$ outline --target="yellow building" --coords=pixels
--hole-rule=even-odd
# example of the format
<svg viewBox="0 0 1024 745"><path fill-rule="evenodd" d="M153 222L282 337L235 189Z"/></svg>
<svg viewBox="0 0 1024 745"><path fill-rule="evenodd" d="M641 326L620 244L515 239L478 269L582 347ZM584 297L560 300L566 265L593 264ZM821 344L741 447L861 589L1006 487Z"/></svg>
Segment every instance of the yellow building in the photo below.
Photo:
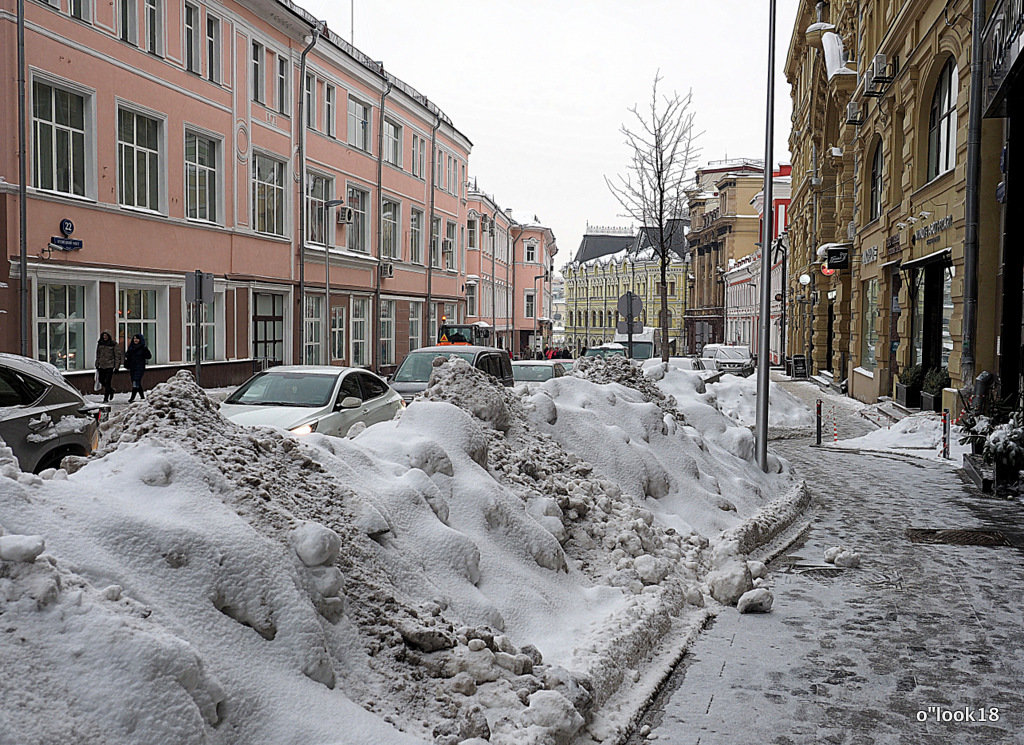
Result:
<svg viewBox="0 0 1024 745"><path fill-rule="evenodd" d="M812 371L848 384L850 394L866 402L894 393L897 373L909 367L947 368L954 387L962 384L965 213L971 32L971 0L851 0L827 3L804 0L799 8L785 66L794 104L790 144L793 160L789 271L789 351L808 354ZM983 140L978 301L978 318L995 318L999 208L994 198L998 163L998 123L986 122ZM978 323L975 345L976 369L992 369L996 345L991 323ZM837 257L847 255L850 264L826 276L828 251Z"/></svg>

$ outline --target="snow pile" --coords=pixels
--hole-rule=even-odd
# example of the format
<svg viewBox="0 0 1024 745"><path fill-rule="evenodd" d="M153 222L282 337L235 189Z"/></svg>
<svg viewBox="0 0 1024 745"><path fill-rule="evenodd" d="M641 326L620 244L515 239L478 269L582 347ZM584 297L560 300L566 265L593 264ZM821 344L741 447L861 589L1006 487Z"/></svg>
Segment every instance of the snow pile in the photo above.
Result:
<svg viewBox="0 0 1024 745"><path fill-rule="evenodd" d="M757 385L756 376L742 377L731 375L723 375L718 382L707 384L707 391L713 398L715 406L728 417L746 426L756 425ZM777 384L769 382L768 424L770 428L811 428L815 425L814 413L794 396Z"/></svg>
<svg viewBox="0 0 1024 745"><path fill-rule="evenodd" d="M888 427L879 429L861 437L842 440L828 445L836 448L881 451L890 451L905 454L911 454L932 459L939 459L942 445L942 421L940 416L933 413L922 412L905 417ZM961 428L955 425L951 427L949 447L952 462L959 464L964 453L970 452L970 445L960 445L959 441L963 435Z"/></svg>
<svg viewBox="0 0 1024 745"><path fill-rule="evenodd" d="M855 568L859 566L861 558L859 553L850 549L839 546L835 546L825 549L823 556L825 562L844 568Z"/></svg>

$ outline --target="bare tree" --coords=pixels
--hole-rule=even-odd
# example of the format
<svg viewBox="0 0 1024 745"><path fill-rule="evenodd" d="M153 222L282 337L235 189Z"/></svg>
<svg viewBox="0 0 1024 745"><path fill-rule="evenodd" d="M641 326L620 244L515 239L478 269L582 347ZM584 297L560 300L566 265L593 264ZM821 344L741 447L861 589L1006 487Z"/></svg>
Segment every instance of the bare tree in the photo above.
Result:
<svg viewBox="0 0 1024 745"><path fill-rule="evenodd" d="M675 92L670 96L659 96L658 87L662 79L659 71L654 78L648 108L641 110L638 104L629 109L635 119L631 126L624 124L620 130L631 153L631 161L624 174L613 180L605 177L606 183L629 217L642 225L635 249L639 250L649 245L660 261L660 288L661 310L659 316L662 361L667 361L669 356L669 327L667 270L674 247L684 246L684 232L688 215L685 184L699 154L695 141L699 135L693 128L694 112L690 110L692 91L683 96Z"/></svg>

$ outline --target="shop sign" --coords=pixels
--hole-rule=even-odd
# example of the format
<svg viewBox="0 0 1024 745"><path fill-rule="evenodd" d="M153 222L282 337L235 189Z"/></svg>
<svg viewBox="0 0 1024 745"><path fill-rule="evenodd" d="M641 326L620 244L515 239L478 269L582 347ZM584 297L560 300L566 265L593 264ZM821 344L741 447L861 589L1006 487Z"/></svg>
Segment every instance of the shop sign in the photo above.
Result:
<svg viewBox="0 0 1024 745"><path fill-rule="evenodd" d="M870 264L875 262L878 257L878 246L870 246L862 250L862 264Z"/></svg>
<svg viewBox="0 0 1024 745"><path fill-rule="evenodd" d="M952 226L952 216L948 215L947 216L928 225L914 232L913 236L914 242L926 239L926 244L931 244L939 241L941 232Z"/></svg>
<svg viewBox="0 0 1024 745"><path fill-rule="evenodd" d="M886 253L890 256L901 252L900 237L897 233L888 237L885 244L886 249Z"/></svg>

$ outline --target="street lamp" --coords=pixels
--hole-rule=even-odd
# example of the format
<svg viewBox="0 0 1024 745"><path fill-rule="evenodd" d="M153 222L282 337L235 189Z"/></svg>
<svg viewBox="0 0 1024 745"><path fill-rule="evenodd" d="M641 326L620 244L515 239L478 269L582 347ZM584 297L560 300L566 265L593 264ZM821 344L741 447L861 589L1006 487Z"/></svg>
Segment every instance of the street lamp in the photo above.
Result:
<svg viewBox="0 0 1024 745"><path fill-rule="evenodd" d="M326 304L327 326L327 361L329 365L333 358L332 333L332 329L333 319L331 306L330 285L330 245L325 236L325 288ZM322 209L326 214L328 209L346 204L344 199L332 199L324 202Z"/></svg>

